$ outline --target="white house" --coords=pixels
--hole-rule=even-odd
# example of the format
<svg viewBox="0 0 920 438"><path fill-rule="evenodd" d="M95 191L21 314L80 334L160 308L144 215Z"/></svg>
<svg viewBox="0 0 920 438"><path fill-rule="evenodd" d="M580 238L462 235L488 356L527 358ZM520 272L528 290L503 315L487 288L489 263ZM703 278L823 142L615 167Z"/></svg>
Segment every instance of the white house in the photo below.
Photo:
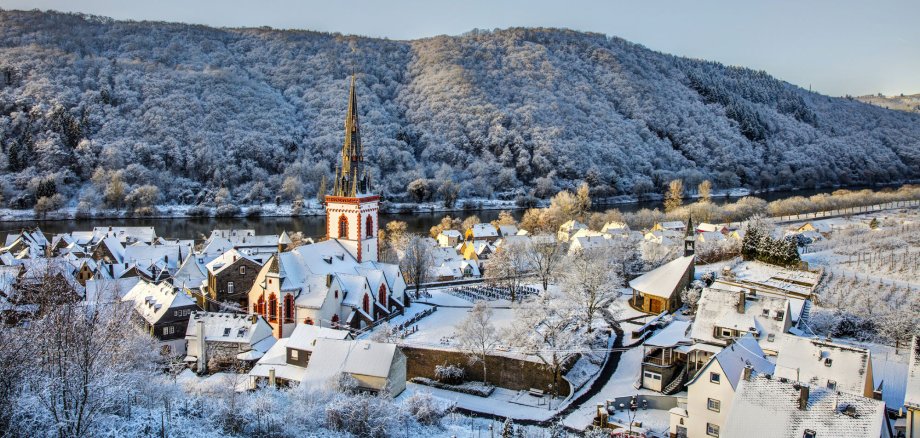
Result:
<svg viewBox="0 0 920 438"><path fill-rule="evenodd" d="M580 230L585 229L589 229L587 225L576 220L570 220L560 225L557 235L557 240L564 242L568 242L574 234Z"/></svg>
<svg viewBox="0 0 920 438"><path fill-rule="evenodd" d="M762 438L785 437L820 438L826 437L871 438L890 438L884 402L861 396L807 385L791 380L768 375L752 373L750 377L740 381L730 408L728 420L717 436Z"/></svg>
<svg viewBox="0 0 920 438"><path fill-rule="evenodd" d="M777 340L779 345L779 354L776 359L776 375L808 384L814 387L824 387L830 390L871 397L874 391L874 379L871 352L867 349L841 344L818 338L809 338L790 335L783 335Z"/></svg>
<svg viewBox="0 0 920 438"><path fill-rule="evenodd" d="M499 235L504 238L505 237L517 235L520 232L517 226L509 224L504 225L499 225L498 227Z"/></svg>
<svg viewBox="0 0 920 438"><path fill-rule="evenodd" d="M438 234L437 239L438 245L442 247L455 247L459 244L462 237L460 231L456 230L443 230Z"/></svg>
<svg viewBox="0 0 920 438"><path fill-rule="evenodd" d="M752 294L745 288L717 281L703 290L697 305L696 317L690 335L694 340L714 345L725 346L748 333L752 334L762 349L770 354L775 354L779 349L780 341L779 337L788 332L792 326L789 299L759 294Z"/></svg>
<svg viewBox="0 0 920 438"><path fill-rule="evenodd" d="M311 356L315 348L317 340L321 338L345 340L346 339L353 339L352 332L305 324L298 324L289 337L279 339L249 372L251 388L255 388L259 381L278 386L289 386L302 382Z"/></svg>
<svg viewBox="0 0 920 438"><path fill-rule="evenodd" d="M682 427L688 437L720 436L720 432L725 426L739 383L746 373L756 372L761 373L772 373L775 367L766 357L752 336L748 335L739 339L711 358L687 384L687 408L685 412L678 410L671 410L671 432L678 433Z"/></svg>
<svg viewBox="0 0 920 438"><path fill-rule="evenodd" d="M194 362L198 373L213 372L225 367L253 363L262 357L276 341L272 334L272 327L259 315L247 315L217 312L192 312L185 334L187 345L187 362Z"/></svg>
<svg viewBox="0 0 920 438"><path fill-rule="evenodd" d="M325 386L341 375L346 375L352 378L357 390L378 393L385 391L392 397L396 397L405 389L406 377L406 357L395 344L381 343L364 340L348 340L317 338L303 379L307 384Z"/></svg>
<svg viewBox="0 0 920 438"><path fill-rule="evenodd" d="M494 242L496 240L500 237L498 229L493 225L489 223L480 223L474 225L466 231L466 240Z"/></svg>

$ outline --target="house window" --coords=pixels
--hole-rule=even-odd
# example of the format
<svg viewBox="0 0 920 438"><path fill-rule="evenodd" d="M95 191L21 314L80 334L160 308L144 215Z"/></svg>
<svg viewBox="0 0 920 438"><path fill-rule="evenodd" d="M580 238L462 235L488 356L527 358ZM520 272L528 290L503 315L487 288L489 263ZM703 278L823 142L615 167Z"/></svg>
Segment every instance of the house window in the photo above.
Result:
<svg viewBox="0 0 920 438"><path fill-rule="evenodd" d="M339 322L339 316L336 314L335 313L332 317L331 322L333 326L333 327L337 327Z"/></svg>
<svg viewBox="0 0 920 438"><path fill-rule="evenodd" d="M827 383L827 388L831 390L836 390L837 383L833 380L828 380Z"/></svg>
<svg viewBox="0 0 920 438"><path fill-rule="evenodd" d="M707 435L715 437L719 437L719 426L711 423L707 423L706 427L706 431Z"/></svg>
<svg viewBox="0 0 920 438"><path fill-rule="evenodd" d="M162 333L164 336L171 335L175 333L175 327L173 326L166 326L162 327Z"/></svg>
<svg viewBox="0 0 920 438"><path fill-rule="evenodd" d="M716 412L720 412L720 401L715 399L709 398L708 397L707 408L710 410Z"/></svg>
<svg viewBox="0 0 920 438"><path fill-rule="evenodd" d="M240 275L245 275L246 273L246 267L244 266L240 266L239 271Z"/></svg>
<svg viewBox="0 0 920 438"><path fill-rule="evenodd" d="M771 333L767 336L768 343L769 342L774 342L775 338L775 334Z"/></svg>
<svg viewBox="0 0 920 438"><path fill-rule="evenodd" d="M348 237L347 236L348 222L347 218L343 215L339 217L339 224L338 237L343 239Z"/></svg>
<svg viewBox="0 0 920 438"><path fill-rule="evenodd" d="M810 429L806 429L803 434L803 438L816 438L816 431Z"/></svg>
<svg viewBox="0 0 920 438"><path fill-rule="evenodd" d="M265 303L264 296L259 296L255 311L264 317L266 314Z"/></svg>
<svg viewBox="0 0 920 438"><path fill-rule="evenodd" d="M373 238L373 220L372 218L369 214L366 219L366 237L369 238Z"/></svg>
<svg viewBox="0 0 920 438"><path fill-rule="evenodd" d="M234 286L233 282L228 282L227 285L227 293L229 294L233 294L234 292Z"/></svg>
<svg viewBox="0 0 920 438"><path fill-rule="evenodd" d="M655 380L661 380L661 375L656 373L646 372L644 372L644 376L646 379Z"/></svg>
<svg viewBox="0 0 920 438"><path fill-rule="evenodd" d="M381 284L381 285L378 292L378 300L385 308L387 303L386 289L385 285Z"/></svg>
<svg viewBox="0 0 920 438"><path fill-rule="evenodd" d="M713 372L711 372L710 375L709 379L711 383L714 383L719 384L720 382L720 374Z"/></svg>
<svg viewBox="0 0 920 438"><path fill-rule="evenodd" d="M368 314L370 313L370 308L369 297L366 293L363 298L363 301L362 306L365 313Z"/></svg>
<svg viewBox="0 0 920 438"><path fill-rule="evenodd" d="M721 329L722 337L728 338L732 337L732 331L729 329Z"/></svg>
<svg viewBox="0 0 920 438"><path fill-rule="evenodd" d="M763 316L769 316L769 309L763 309L762 312Z"/></svg>
<svg viewBox="0 0 920 438"><path fill-rule="evenodd" d="M778 320L782 320L784 316L784 311L777 311L776 314L776 319Z"/></svg>
<svg viewBox="0 0 920 438"><path fill-rule="evenodd" d="M225 337L229 337L232 329L229 327L225 328L224 329L223 336Z"/></svg>
<svg viewBox="0 0 920 438"><path fill-rule="evenodd" d="M297 360L298 358L298 351L293 349L290 350L290 355L291 359Z"/></svg>

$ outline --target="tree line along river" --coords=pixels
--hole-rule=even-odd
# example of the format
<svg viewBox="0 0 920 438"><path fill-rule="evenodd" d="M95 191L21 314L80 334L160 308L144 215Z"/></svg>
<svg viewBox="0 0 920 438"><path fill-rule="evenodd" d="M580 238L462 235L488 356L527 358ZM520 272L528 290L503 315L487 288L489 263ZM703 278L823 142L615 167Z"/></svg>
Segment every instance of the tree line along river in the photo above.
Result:
<svg viewBox="0 0 920 438"><path fill-rule="evenodd" d="M254 218L239 217L225 218L182 217L178 218L98 218L82 219L14 221L0 222L0 235L19 232L23 228L40 227L49 237L54 234L80 230L89 230L98 226L154 226L158 236L181 239L203 239L214 229L254 229L257 234L278 234L283 231L303 233L305 237L320 237L325 235L325 216L276 217L270 216ZM497 218L500 210L459 210L451 212L388 213L379 215L382 224L395 220L406 221L408 232L425 233L447 215L462 218L475 214L485 223ZM662 208L662 200L653 200L632 203L609 205L594 205L591 210L600 211L615 208L623 212L636 211L643 208ZM786 192L772 192L754 195L769 201L795 196L809 196L819 193L828 193L838 189L818 189ZM736 200L738 198L714 197L712 201L719 204ZM515 218L520 219L525 210L518 209L511 212Z"/></svg>

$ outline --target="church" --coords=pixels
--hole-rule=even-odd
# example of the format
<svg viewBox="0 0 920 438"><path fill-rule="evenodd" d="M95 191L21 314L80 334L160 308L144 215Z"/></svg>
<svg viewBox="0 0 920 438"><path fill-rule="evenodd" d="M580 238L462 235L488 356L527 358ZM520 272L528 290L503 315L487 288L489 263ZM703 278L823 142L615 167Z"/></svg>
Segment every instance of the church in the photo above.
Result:
<svg viewBox="0 0 920 438"><path fill-rule="evenodd" d="M324 327L363 328L409 305L404 278L397 265L378 262L378 214L380 197L372 192L371 178L364 166L363 145L361 140L354 75L351 82L345 126L345 138L341 154L341 164L337 166L332 195L325 195L326 221L326 236L322 241L275 254L268 260L260 271L249 294L249 312L264 316L272 326L276 337L287 337L297 324L311 324Z"/></svg>

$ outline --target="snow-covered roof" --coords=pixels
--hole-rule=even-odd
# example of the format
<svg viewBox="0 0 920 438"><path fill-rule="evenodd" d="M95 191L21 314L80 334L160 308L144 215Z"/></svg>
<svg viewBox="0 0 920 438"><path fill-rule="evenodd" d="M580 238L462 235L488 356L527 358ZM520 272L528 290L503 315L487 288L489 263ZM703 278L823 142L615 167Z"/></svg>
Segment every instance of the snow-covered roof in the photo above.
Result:
<svg viewBox="0 0 920 438"><path fill-rule="evenodd" d="M495 226L490 223L481 223L471 226L471 233L474 238L481 238L498 237L499 235L498 231Z"/></svg>
<svg viewBox="0 0 920 438"><path fill-rule="evenodd" d="M439 234L448 237L453 237L457 238L461 237L461 233L457 230L450 229L448 230L442 230Z"/></svg>
<svg viewBox="0 0 920 438"><path fill-rule="evenodd" d="M93 234L97 239L102 239L112 237L116 238L119 242L124 243L129 240L150 243L157 238L154 227L150 226L143 226L141 227L94 227Z"/></svg>
<svg viewBox="0 0 920 438"><path fill-rule="evenodd" d="M178 245L156 245L136 244L127 246L124 251L122 262L131 263L135 263L142 266L149 266L154 264L159 261L165 261L168 269L175 271L179 266L183 257L188 255L188 253L183 254L183 251L188 249Z"/></svg>
<svg viewBox="0 0 920 438"><path fill-rule="evenodd" d="M706 232L702 232L697 235L697 240L701 242L715 242L722 241L726 240L726 236L721 233L716 231L708 231Z"/></svg>
<svg viewBox="0 0 920 438"><path fill-rule="evenodd" d="M254 349L255 345L261 343L263 352L268 350L271 345L266 345L263 341L269 338L274 340L271 327L263 317L255 315L248 315L218 312L192 312L186 331L186 339L197 339L197 322L204 322L204 338L206 342L219 342L251 345Z"/></svg>
<svg viewBox="0 0 920 438"><path fill-rule="evenodd" d="M699 232L720 232L724 230L726 226L716 224L706 223L704 222L697 225L696 230Z"/></svg>
<svg viewBox="0 0 920 438"><path fill-rule="evenodd" d="M318 339L338 339L340 340L352 338L351 332L347 330L340 330L308 324L297 324L295 328L288 338L288 347L295 349L307 351L313 351Z"/></svg>
<svg viewBox="0 0 920 438"><path fill-rule="evenodd" d="M322 384L339 373L376 377L387 378L394 360L399 353L396 344L381 343L364 340L345 340L318 338L308 365L305 380Z"/></svg>
<svg viewBox="0 0 920 438"><path fill-rule="evenodd" d="M114 258L113 262L120 263L124 261L125 249L121 242L115 237L106 237L99 243L107 248Z"/></svg>
<svg viewBox="0 0 920 438"><path fill-rule="evenodd" d="M567 232L571 232L579 229L583 229L587 228L587 225L576 220L570 220L559 226L559 231Z"/></svg>
<svg viewBox="0 0 920 438"><path fill-rule="evenodd" d="M680 343L690 341L687 337L687 332L692 322L686 321L679 321L677 320L672 322L666 327L656 333L643 344L647 346L664 347L673 347Z"/></svg>
<svg viewBox="0 0 920 438"><path fill-rule="evenodd" d="M141 280L122 297L122 301L134 301L134 308L148 323L153 324L158 321L171 309L195 305L194 301L184 293L180 292L171 285L165 282L156 284Z"/></svg>
<svg viewBox="0 0 920 438"><path fill-rule="evenodd" d="M519 231L518 227L514 225L507 224L505 225L498 225L498 229L501 236L509 236L516 235Z"/></svg>
<svg viewBox="0 0 920 438"><path fill-rule="evenodd" d="M777 376L795 380L815 386L827 386L829 380L836 382L836 390L852 394L867 395L867 384L870 392L874 383L870 374L871 352L866 349L816 338L808 338L791 335L785 335L776 340L779 344L776 371Z"/></svg>
<svg viewBox="0 0 920 438"><path fill-rule="evenodd" d="M774 351L778 348L778 337L792 324L788 299L763 295L751 296L745 289L715 281L712 286L704 289L697 304L697 311L690 337L698 341L723 345L728 341L715 337L715 327L737 330L743 333L757 333L760 344L763 349ZM739 311L739 302L743 296L744 302L743 313Z"/></svg>
<svg viewBox="0 0 920 438"><path fill-rule="evenodd" d="M629 227L625 222L612 221L608 222L602 227L601 232L607 233L619 230L629 231L630 229Z"/></svg>
<svg viewBox="0 0 920 438"><path fill-rule="evenodd" d="M688 384L690 385L703 375L709 375L705 372L711 364L718 363L733 389L736 388L743 375L744 368L751 367L753 372L760 373L772 374L775 368L774 364L769 361L753 336L749 334L740 338L735 342L725 347L704 366Z"/></svg>
<svg viewBox="0 0 920 438"><path fill-rule="evenodd" d="M216 275L223 271L226 268L240 259L246 259L261 266L260 262L247 255L243 254L236 249L232 249L205 264L205 269L211 273Z"/></svg>
<svg viewBox="0 0 920 438"><path fill-rule="evenodd" d="M920 336L914 336L912 340L912 347L910 359L908 367L908 373L904 405L916 409L920 409Z"/></svg>
<svg viewBox="0 0 920 438"><path fill-rule="evenodd" d="M634 289L642 293L666 298L670 298L676 291L677 286L686 276L694 261L694 256L684 256L676 259L670 262L644 274L630 281L629 286Z"/></svg>
<svg viewBox="0 0 920 438"><path fill-rule="evenodd" d="M676 231L684 230L686 226L684 222L680 221L665 221L658 224L660 229Z"/></svg>
<svg viewBox="0 0 920 438"><path fill-rule="evenodd" d="M607 235L600 234L602 235L588 236L577 236L572 238L569 248L569 253L573 253L580 250L585 250L603 248L611 245L611 241Z"/></svg>
<svg viewBox="0 0 920 438"><path fill-rule="evenodd" d="M806 431L812 431L816 437L830 437L875 438L888 435L884 425L885 406L884 402L860 396L828 390L824 388L812 386L808 388L808 399L805 409L801 409L799 403L801 391L799 384L756 374L749 380L742 380L734 397L726 424L722 431L722 436L795 437L804 437Z"/></svg>
<svg viewBox="0 0 920 438"><path fill-rule="evenodd" d="M298 382L302 381L306 372L306 367L287 364L287 348L290 338L278 339L258 361L250 371L249 375L268 379L270 370L274 369L276 378Z"/></svg>
<svg viewBox="0 0 920 438"><path fill-rule="evenodd" d="M104 302L112 300L120 300L140 281L140 277L125 277L116 279L98 278L87 280L85 286L85 300L89 303L94 303L100 301Z"/></svg>

